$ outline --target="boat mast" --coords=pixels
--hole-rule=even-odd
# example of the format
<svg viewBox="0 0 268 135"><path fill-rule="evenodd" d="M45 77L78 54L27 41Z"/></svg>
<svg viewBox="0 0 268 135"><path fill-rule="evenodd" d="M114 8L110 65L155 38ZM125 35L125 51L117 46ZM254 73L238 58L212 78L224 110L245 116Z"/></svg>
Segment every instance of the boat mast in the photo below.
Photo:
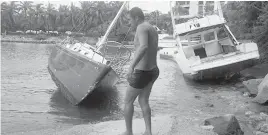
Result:
<svg viewBox="0 0 268 135"><path fill-rule="evenodd" d="M220 1L217 1L217 9L220 17L223 18L223 15Z"/></svg>
<svg viewBox="0 0 268 135"><path fill-rule="evenodd" d="M117 14L114 19L109 26L105 34L100 40L101 41L97 43L98 49L96 50L100 51L99 50L102 46L106 40L112 29L116 23L118 19L121 14L127 3L127 1L125 1L119 10Z"/></svg>
<svg viewBox="0 0 268 135"><path fill-rule="evenodd" d="M206 1L203 1L203 7L202 11L203 9L202 17L204 17L206 13L204 12L206 12L205 8L206 4Z"/></svg>
<svg viewBox="0 0 268 135"><path fill-rule="evenodd" d="M175 39L175 23L173 11L172 5L172 1L170 1L169 5L170 3L170 10L172 23L173 29L173 36Z"/></svg>

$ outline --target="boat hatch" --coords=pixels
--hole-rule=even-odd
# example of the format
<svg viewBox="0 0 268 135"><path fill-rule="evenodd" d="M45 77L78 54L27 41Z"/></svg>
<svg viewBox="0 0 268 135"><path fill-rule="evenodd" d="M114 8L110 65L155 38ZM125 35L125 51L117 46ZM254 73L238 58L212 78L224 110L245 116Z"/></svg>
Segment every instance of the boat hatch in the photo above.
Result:
<svg viewBox="0 0 268 135"><path fill-rule="evenodd" d="M183 44L184 44L183 48L186 58L190 59L189 58L197 56L201 59L214 56L221 54L227 54L235 52L237 52L236 45L235 41L234 40L233 41L231 36L225 28L223 24L221 26L203 31L198 32L193 34L188 34L184 36L180 36L180 39L184 41Z"/></svg>

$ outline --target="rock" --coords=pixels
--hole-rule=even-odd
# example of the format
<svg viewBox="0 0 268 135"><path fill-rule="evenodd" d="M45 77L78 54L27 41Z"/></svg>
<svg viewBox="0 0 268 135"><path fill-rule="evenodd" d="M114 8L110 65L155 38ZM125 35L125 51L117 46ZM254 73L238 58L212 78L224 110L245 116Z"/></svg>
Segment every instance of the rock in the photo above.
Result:
<svg viewBox="0 0 268 135"><path fill-rule="evenodd" d="M249 97L250 95L250 93L248 92L244 92L243 95L245 97Z"/></svg>
<svg viewBox="0 0 268 135"><path fill-rule="evenodd" d="M266 135L268 134L260 131L256 131L256 135Z"/></svg>
<svg viewBox="0 0 268 135"><path fill-rule="evenodd" d="M247 88L244 88L244 86L241 88L237 88L236 90L241 92L242 93L248 92Z"/></svg>
<svg viewBox="0 0 268 135"><path fill-rule="evenodd" d="M262 112L260 114L261 118L267 121L268 123L268 115Z"/></svg>
<svg viewBox="0 0 268 135"><path fill-rule="evenodd" d="M228 114L228 115L216 117L205 120L205 124L203 125L211 125L215 128L213 130L219 135L244 135L244 133L241 129L238 121L234 115L230 114Z"/></svg>
<svg viewBox="0 0 268 135"><path fill-rule="evenodd" d="M261 104L263 104L267 102L268 100L268 85L266 86L262 89L260 89L257 95L253 100L253 102L257 102Z"/></svg>
<svg viewBox="0 0 268 135"><path fill-rule="evenodd" d="M236 83L235 86L237 88L243 88L245 86L241 83Z"/></svg>
<svg viewBox="0 0 268 135"><path fill-rule="evenodd" d="M193 96L198 99L200 99L202 97L198 95Z"/></svg>
<svg viewBox="0 0 268 135"><path fill-rule="evenodd" d="M249 116L250 119L254 121L258 121L257 122L265 120L262 116L256 114L254 115Z"/></svg>
<svg viewBox="0 0 268 135"><path fill-rule="evenodd" d="M257 126L257 130L263 132L268 133L268 123L261 123Z"/></svg>
<svg viewBox="0 0 268 135"><path fill-rule="evenodd" d="M211 103L207 103L206 106L209 107L213 107L215 106Z"/></svg>
<svg viewBox="0 0 268 135"><path fill-rule="evenodd" d="M258 93L256 97L255 96L254 101L262 104L266 102L267 102L268 98L268 73L260 84L259 83L258 89Z"/></svg>
<svg viewBox="0 0 268 135"><path fill-rule="evenodd" d="M265 86L268 86L268 73L259 85L258 88L259 90L264 89Z"/></svg>
<svg viewBox="0 0 268 135"><path fill-rule="evenodd" d="M254 113L255 112L248 111L244 113L246 114L244 115L250 116L248 115L253 115Z"/></svg>
<svg viewBox="0 0 268 135"><path fill-rule="evenodd" d="M212 125L208 125L206 126L201 126L201 128L209 131L213 131L214 127Z"/></svg>
<svg viewBox="0 0 268 135"><path fill-rule="evenodd" d="M261 83L262 79L250 79L252 80L244 81L243 80L243 85L249 90L250 94L252 94L257 95L258 91L258 85Z"/></svg>
<svg viewBox="0 0 268 135"><path fill-rule="evenodd" d="M238 80L243 81L244 81L252 79L256 79L257 78L249 74L244 74L246 75L242 75L242 77Z"/></svg>

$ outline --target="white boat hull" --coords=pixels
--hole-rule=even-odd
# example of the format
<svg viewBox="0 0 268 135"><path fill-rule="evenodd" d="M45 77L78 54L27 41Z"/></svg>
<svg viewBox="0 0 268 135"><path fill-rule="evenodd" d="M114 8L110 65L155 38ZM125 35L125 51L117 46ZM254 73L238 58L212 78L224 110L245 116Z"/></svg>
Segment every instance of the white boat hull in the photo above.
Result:
<svg viewBox="0 0 268 135"><path fill-rule="evenodd" d="M211 58L206 60L204 59L199 61L195 59L186 59L186 58L183 51L179 49L179 47L168 48L164 48L159 51L160 58L163 59L168 59L176 61L182 72L186 77L191 79L198 80L216 78L225 77L231 74L240 72L240 71L253 65L254 60L259 59L259 57L258 48L254 47L254 44L244 44L236 48L244 48L244 50L240 49L240 51L232 53L219 55L218 57L214 56L214 60L212 56ZM240 47L243 46L250 46L250 48L246 47Z"/></svg>
<svg viewBox="0 0 268 135"><path fill-rule="evenodd" d="M215 60L199 63L201 64L192 65L188 63L187 59L180 58L180 54L176 55L174 58L177 63L185 76L190 77L190 78L195 80L210 79L216 78L225 77L231 74L240 72L242 70L252 66L253 66L254 59L255 60L259 58L259 54L258 51L251 51L253 52L235 54L231 56L222 57Z"/></svg>
<svg viewBox="0 0 268 135"><path fill-rule="evenodd" d="M172 10L171 14L173 29L174 36L176 40L178 53L174 54L173 58L178 64L183 74L197 80L208 78L213 78L224 77L234 73L236 73L252 65L251 63L256 59L259 59L259 54L257 44L253 43L246 43L242 44L238 42L227 25L222 13L221 8L220 2L203 2L191 1L187 3L183 2L176 2L170 5ZM189 12L188 14L180 13L180 10L174 10L182 8L186 9L187 6ZM211 6L213 10L210 11L211 13L205 10L206 6Z"/></svg>

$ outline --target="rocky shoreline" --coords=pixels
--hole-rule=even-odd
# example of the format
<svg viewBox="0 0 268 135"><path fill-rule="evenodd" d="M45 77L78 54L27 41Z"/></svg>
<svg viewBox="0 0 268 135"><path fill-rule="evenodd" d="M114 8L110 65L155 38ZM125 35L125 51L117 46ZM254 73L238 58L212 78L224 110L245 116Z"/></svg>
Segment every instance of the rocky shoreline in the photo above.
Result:
<svg viewBox="0 0 268 135"><path fill-rule="evenodd" d="M29 43L46 44L54 44L58 43L62 40L61 37L53 37L33 35L7 35L5 36L1 35L1 42L7 42L24 43Z"/></svg>
<svg viewBox="0 0 268 135"><path fill-rule="evenodd" d="M45 44L54 44L61 43L65 38L66 40L67 35L56 36L40 35L1 35L1 42L7 42L24 43L28 43ZM88 43L89 44L95 45L97 42L97 38L93 37L75 37L75 39L79 41Z"/></svg>

